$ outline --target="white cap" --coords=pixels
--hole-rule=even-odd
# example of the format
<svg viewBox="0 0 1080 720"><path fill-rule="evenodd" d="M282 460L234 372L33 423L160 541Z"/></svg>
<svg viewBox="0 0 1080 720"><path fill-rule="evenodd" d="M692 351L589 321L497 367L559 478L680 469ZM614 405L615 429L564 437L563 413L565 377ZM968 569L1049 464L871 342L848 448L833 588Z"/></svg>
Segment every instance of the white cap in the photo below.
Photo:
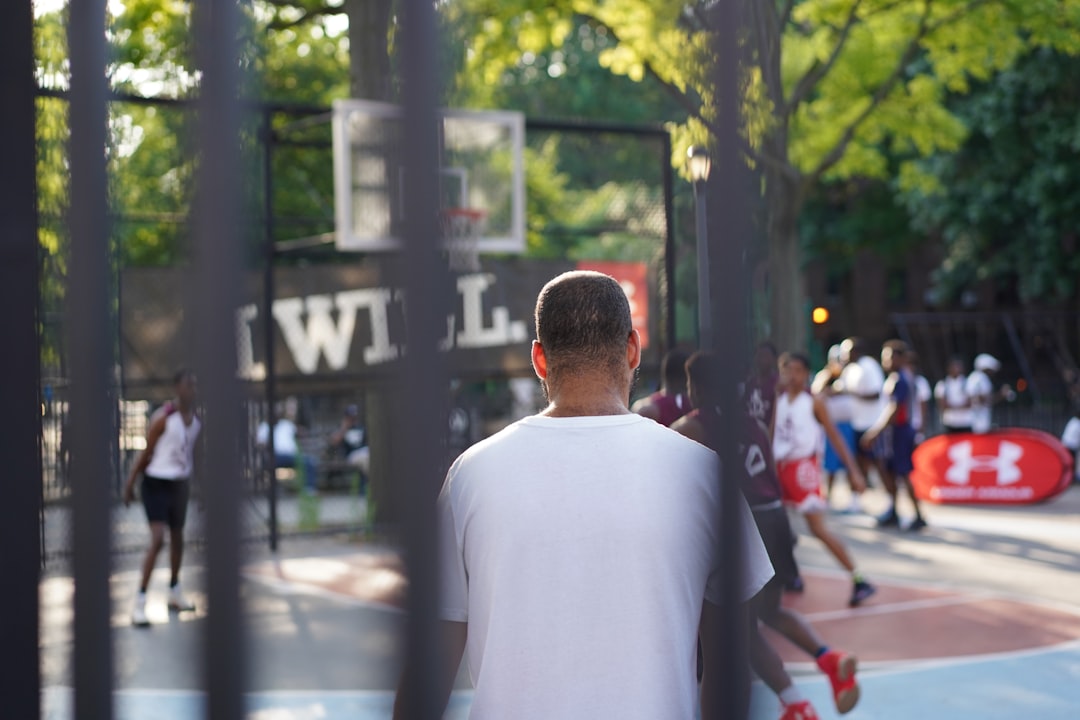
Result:
<svg viewBox="0 0 1080 720"><path fill-rule="evenodd" d="M831 346L828 350L827 357L829 363L837 363L841 362L842 352L840 345L836 344Z"/></svg>
<svg viewBox="0 0 1080 720"><path fill-rule="evenodd" d="M1001 366L999 361L991 355L983 353L976 356L974 360L974 369L984 371L988 370L993 371L998 371Z"/></svg>

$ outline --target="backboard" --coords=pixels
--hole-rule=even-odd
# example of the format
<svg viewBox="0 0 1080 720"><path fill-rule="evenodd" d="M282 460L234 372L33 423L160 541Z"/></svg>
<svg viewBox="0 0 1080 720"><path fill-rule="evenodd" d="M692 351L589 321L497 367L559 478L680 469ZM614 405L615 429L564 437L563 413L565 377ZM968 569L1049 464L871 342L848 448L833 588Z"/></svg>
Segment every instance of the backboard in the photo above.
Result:
<svg viewBox="0 0 1080 720"><path fill-rule="evenodd" d="M403 191L402 109L397 105L363 100L339 100L333 106L336 239L338 250L374 252L399 249L404 223L411 210ZM477 243L479 252L517 253L525 250L525 202L523 157L524 115L507 111L473 111L452 109L440 110L439 138L440 156L439 181L440 210L461 208L485 214L483 233Z"/></svg>

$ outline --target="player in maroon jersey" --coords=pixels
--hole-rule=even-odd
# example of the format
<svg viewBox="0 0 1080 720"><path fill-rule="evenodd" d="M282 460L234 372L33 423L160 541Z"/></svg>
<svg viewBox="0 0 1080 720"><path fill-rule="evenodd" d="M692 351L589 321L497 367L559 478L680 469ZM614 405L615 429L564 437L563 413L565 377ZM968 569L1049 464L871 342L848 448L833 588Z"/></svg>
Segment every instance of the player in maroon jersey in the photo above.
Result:
<svg viewBox="0 0 1080 720"><path fill-rule="evenodd" d="M669 426L691 410L691 404L686 387L686 377L684 367L689 355L684 349L676 348L667 352L661 362L661 385L659 390L635 402L631 409L640 415L650 418L663 425Z"/></svg>
<svg viewBox="0 0 1080 720"><path fill-rule="evenodd" d="M751 602L754 618L750 628L749 645L750 662L753 669L778 696L785 708L780 720L811 719L818 717L810 704L802 697L776 652L761 633L756 620L761 620L812 656L822 671L829 677L837 709L841 714L850 711L859 699L860 689L856 679L857 659L851 653L830 649L802 614L782 606L781 601L784 586L798 573L793 554L792 530L782 501L782 493L772 456L771 443L767 429L761 421L745 412L739 423L741 468L740 479L742 492L751 510L776 574ZM687 362L688 388L695 409L673 425L673 429L705 445L712 446L711 439L733 428L723 427L712 387L716 371L715 356L706 352L697 352Z"/></svg>

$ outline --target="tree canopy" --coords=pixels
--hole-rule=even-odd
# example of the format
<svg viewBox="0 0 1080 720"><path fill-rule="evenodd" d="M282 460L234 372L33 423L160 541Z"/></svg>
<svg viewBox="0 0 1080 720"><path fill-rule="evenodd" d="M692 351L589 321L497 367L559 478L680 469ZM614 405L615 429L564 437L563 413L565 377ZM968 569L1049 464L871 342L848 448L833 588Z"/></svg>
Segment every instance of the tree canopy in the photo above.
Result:
<svg viewBox="0 0 1080 720"><path fill-rule="evenodd" d="M971 131L959 152L935 154L921 163L919 170L929 181L901 195L916 230L941 236L947 252L937 275L941 302L947 302L978 282L995 281L1009 301L1055 303L1075 297L1080 264L1077 245L1080 222L1080 169L1072 160L1080 149L1080 93L1074 81L1080 72L1080 58L1039 48L954 103L953 110Z"/></svg>
<svg viewBox="0 0 1080 720"><path fill-rule="evenodd" d="M1071 282L1041 268L1069 267L1055 260L1069 249L1069 172L1057 154L1072 147L1066 116L1021 117L1025 107L1067 94L1051 82L1080 50L1080 0L768 0L743 3L742 140L747 160L762 179L765 212L759 230L768 254L769 333L784 346L798 347L806 338L798 219L808 198L829 184L856 178L882 181L902 195L918 229L941 233L950 243L949 269L973 266L959 260L1018 237L1038 238L1039 258L978 264L977 275L991 276L1024 266L1020 298L1054 297L1070 291ZM716 29L715 4L701 0L452 0L437 5L445 31L440 52L448 77L447 104L517 107L531 114L668 122L674 136L672 163L681 171L689 144L713 142L717 128L711 39ZM254 0L248 7L244 57L261 98L321 105L359 90L392 97L394 17L389 0ZM118 213L133 219L119 228L121 255L127 263L173 262L191 174L184 112L137 106L114 106L110 162L115 169L112 193ZM183 98L195 88L189 32L191 4L185 0L130 0L110 19L113 88ZM576 178L587 172L588 155L549 144L530 149L530 214L573 224L561 208ZM64 176L58 152L66 136L60 107L42 99L42 211L62 206ZM66 82L63 10L38 14L39 84L62 90ZM278 193L289 212L328 215L315 168L289 158ZM1023 157L1012 140L1037 131L1041 171L1019 185L1004 179ZM972 170L990 152L998 169ZM47 249L63 242L46 228L42 239ZM1004 111L1017 119L1009 129L993 116ZM944 268L942 281L961 276Z"/></svg>
<svg viewBox="0 0 1080 720"><path fill-rule="evenodd" d="M968 131L963 118L949 107L947 97L967 93L974 83L987 81L1034 47L1049 47L1070 55L1080 51L1080 3L1075 0L917 0L779 0L745 3L742 137L748 161L763 175L766 204L765 233L769 256L772 333L782 345L799 347L806 337L797 220L808 193L821 182L854 177L898 179L901 189L931 188L935 180L920 159L959 149ZM654 80L679 104L686 117L676 124L673 162L680 168L689 144L713 142L717 129L710 40L716 21L713 3L686 3L669 0L565 0L561 2L461 0L475 16L485 18L469 51L464 71L478 74L491 84L524 54L564 45L577 16L606 31L617 42L602 53L601 62L614 73L637 81Z"/></svg>

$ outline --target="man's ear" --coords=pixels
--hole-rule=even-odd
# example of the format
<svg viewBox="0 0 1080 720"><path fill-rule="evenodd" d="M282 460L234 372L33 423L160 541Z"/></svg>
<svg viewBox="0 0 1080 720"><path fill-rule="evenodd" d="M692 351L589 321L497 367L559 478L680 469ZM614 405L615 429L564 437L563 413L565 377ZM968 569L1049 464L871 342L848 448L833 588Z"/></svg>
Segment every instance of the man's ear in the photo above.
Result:
<svg viewBox="0 0 1080 720"><path fill-rule="evenodd" d="M630 370L635 370L640 366L641 360L641 342L639 332L634 328L628 336L627 349L627 359Z"/></svg>
<svg viewBox="0 0 1080 720"><path fill-rule="evenodd" d="M546 357L542 346L538 341L534 340L532 344L531 354L531 358L534 371L540 380L546 380L548 373Z"/></svg>

